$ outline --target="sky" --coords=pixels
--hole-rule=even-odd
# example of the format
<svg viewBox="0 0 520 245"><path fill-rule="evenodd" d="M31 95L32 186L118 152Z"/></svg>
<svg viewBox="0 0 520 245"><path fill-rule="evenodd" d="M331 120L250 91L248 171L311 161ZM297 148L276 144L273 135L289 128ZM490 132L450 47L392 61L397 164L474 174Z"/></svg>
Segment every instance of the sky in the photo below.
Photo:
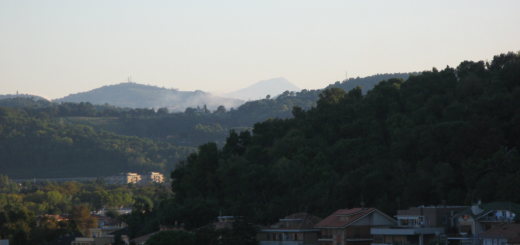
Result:
<svg viewBox="0 0 520 245"><path fill-rule="evenodd" d="M246 1L159 1L106 0L76 1L37 0L18 1L0 0L0 94L30 93L54 99L104 86L126 82L130 76L133 82L186 91L231 92L270 78L283 77L303 89L318 89L349 77L363 77L381 73L407 72L455 67L464 60L490 60L497 54L520 50L520 1L339 1L276 0Z"/></svg>

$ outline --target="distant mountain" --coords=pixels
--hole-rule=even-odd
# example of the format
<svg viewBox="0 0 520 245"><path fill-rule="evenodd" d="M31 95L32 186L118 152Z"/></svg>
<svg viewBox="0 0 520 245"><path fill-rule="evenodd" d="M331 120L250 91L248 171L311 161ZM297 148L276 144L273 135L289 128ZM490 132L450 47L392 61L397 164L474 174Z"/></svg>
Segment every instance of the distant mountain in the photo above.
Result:
<svg viewBox="0 0 520 245"><path fill-rule="evenodd" d="M0 100L5 99L23 98L30 98L34 100L34 101L43 100L49 100L45 98L37 95L27 94L6 94L4 95L0 95Z"/></svg>
<svg viewBox="0 0 520 245"><path fill-rule="evenodd" d="M215 110L218 106L223 105L227 108L237 107L244 103L244 101L216 96L199 90L195 91L179 91L175 89L159 88L161 87L133 83L129 82L115 85L104 86L90 91L70 95L63 98L54 100L56 102L89 102L93 104L103 104L107 103L113 106L135 108L152 108L156 109L166 107L171 112L184 112L187 107L191 107L195 108L198 106L203 107L205 104L209 110Z"/></svg>
<svg viewBox="0 0 520 245"><path fill-rule="evenodd" d="M282 93L286 91L300 91L300 88L299 88L284 78L280 77L267 80L263 80L248 87L241 89L237 91L224 94L223 96L231 98L239 99L248 101L249 100L257 100L266 98L267 94L273 97Z"/></svg>

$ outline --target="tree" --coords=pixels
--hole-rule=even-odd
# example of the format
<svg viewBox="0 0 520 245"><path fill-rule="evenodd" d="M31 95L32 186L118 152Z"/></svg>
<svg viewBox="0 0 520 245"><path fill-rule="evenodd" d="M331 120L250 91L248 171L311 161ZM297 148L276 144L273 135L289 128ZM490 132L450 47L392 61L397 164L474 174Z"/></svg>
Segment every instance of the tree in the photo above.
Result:
<svg viewBox="0 0 520 245"><path fill-rule="evenodd" d="M223 114L227 112L226 108L222 105L220 105L214 113L221 114Z"/></svg>
<svg viewBox="0 0 520 245"><path fill-rule="evenodd" d="M71 220L73 220L77 230L82 232L86 235L90 235L89 229L97 227L97 220L95 217L91 217L90 213L90 209L85 205L80 205L78 206L73 206L71 210Z"/></svg>
<svg viewBox="0 0 520 245"><path fill-rule="evenodd" d="M167 108L163 107L164 108L160 108L157 110L157 114L160 115L167 115L169 112Z"/></svg>
<svg viewBox="0 0 520 245"><path fill-rule="evenodd" d="M329 104L335 104L339 102L339 100L346 96L347 94L343 89L337 88L333 88L329 89L325 89L319 96L319 100L317 101L317 105L319 106L323 106Z"/></svg>

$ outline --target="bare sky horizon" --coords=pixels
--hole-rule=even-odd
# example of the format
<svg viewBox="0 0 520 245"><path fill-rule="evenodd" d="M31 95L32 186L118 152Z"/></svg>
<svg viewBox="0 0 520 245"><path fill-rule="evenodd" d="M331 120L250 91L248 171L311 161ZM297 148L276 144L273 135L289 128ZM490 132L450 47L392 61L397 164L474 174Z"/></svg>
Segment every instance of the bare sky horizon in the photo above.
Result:
<svg viewBox="0 0 520 245"><path fill-rule="evenodd" d="M443 70L447 65L455 67L464 60L491 60L496 54L520 51L520 1L324 1L178 1L55 1L0 1L0 94L31 93L54 99L104 86L126 82L130 75L134 82L187 91L229 92L249 86L259 81L282 76L302 89L316 89L344 79L347 71L349 77L362 77L382 73L406 72L430 70L433 66Z"/></svg>

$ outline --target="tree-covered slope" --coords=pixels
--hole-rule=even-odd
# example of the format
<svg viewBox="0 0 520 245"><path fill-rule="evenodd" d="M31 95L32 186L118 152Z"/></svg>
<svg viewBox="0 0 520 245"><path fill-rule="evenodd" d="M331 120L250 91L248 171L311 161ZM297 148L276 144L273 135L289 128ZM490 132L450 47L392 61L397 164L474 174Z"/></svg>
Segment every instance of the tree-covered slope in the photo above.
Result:
<svg viewBox="0 0 520 245"><path fill-rule="evenodd" d="M86 126L69 124L62 121L49 118L44 113L34 116L28 115L25 110L0 107L0 172L14 179L39 178L88 177L108 176L128 171L142 172L147 171L155 171L166 172L172 170L176 163L190 153L194 152L194 148L184 147L177 147L164 143L156 143L150 140L118 135L108 132L101 131L97 132L90 127Z"/></svg>
<svg viewBox="0 0 520 245"><path fill-rule="evenodd" d="M491 63L464 61L456 69L448 67L440 71L434 69L406 79L391 79L381 82L364 96L359 87L346 92L338 88L325 89L320 95L316 107L305 111L298 106L293 109L294 118L269 120L255 124L253 132L231 133L221 151L211 143L200 146L198 154L192 154L172 172L175 203L171 210L174 219L186 221L191 226L207 221L197 213L199 206L205 207L205 216L216 215L220 211L229 215L251 216L256 223L272 222L288 213L305 211L320 216L325 216L339 208L359 206L361 201L390 214L395 213L398 206L402 209L410 206L440 204L443 199L450 205L470 204L472 200L520 202L520 177L518 149L520 145L520 53L496 55Z"/></svg>
<svg viewBox="0 0 520 245"><path fill-rule="evenodd" d="M367 91L373 89L379 82L393 78L400 78L406 80L412 75L418 75L421 73L415 72L409 73L396 73L378 74L361 78L359 77L354 78L350 78L341 82L337 81L337 82L326 87L325 89L330 89L335 87L340 88L346 91L349 91L359 86L362 88L363 94L366 94Z"/></svg>

